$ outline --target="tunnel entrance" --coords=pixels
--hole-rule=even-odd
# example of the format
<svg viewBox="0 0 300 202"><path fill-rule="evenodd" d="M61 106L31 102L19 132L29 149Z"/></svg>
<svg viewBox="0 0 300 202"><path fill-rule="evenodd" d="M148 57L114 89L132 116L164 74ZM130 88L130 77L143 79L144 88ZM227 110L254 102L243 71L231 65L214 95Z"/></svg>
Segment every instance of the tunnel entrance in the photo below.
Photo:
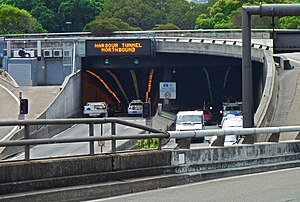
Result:
<svg viewBox="0 0 300 202"><path fill-rule="evenodd" d="M170 100L171 105L171 109L174 113L179 110L192 110L202 108L205 106L212 106L214 115L220 119L219 112L222 108L222 101L229 99L235 101L242 101L242 76L241 59L237 58L205 55L189 54L177 54L157 53L155 57L140 57L138 65L133 63L133 58L127 57L110 57L110 65L105 65L105 57L87 57L82 59L83 79L83 103L90 101L104 101L108 103L121 103L126 106L131 100L138 99L145 101L151 98L152 106L156 107L158 103L163 103L163 100L159 99L159 82L176 82L177 98L174 100ZM262 80L262 63L253 62L254 86L261 87ZM255 92L255 109L258 107L260 92ZM262 88L253 88L256 90L262 91Z"/></svg>

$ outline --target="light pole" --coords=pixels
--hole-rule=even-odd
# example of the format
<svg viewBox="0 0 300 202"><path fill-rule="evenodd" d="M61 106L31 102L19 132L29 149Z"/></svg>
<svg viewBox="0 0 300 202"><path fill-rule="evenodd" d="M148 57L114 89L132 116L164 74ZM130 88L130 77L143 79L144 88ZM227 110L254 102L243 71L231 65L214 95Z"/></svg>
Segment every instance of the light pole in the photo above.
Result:
<svg viewBox="0 0 300 202"><path fill-rule="evenodd" d="M64 23L67 25L67 31L69 32L70 31L70 27L72 24L72 22L68 21Z"/></svg>

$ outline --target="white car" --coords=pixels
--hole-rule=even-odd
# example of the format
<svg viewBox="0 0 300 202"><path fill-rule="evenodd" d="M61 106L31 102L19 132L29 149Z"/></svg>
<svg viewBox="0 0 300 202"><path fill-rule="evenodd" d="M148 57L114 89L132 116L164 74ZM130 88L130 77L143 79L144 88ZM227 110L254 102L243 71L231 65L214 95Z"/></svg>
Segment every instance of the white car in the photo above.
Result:
<svg viewBox="0 0 300 202"><path fill-rule="evenodd" d="M107 105L105 102L86 102L88 103L84 106L83 113L85 115L91 117L106 117L108 116Z"/></svg>
<svg viewBox="0 0 300 202"><path fill-rule="evenodd" d="M243 116L237 116L231 115L233 116L227 115L228 116L224 117L221 123L220 127L223 129L238 130L243 128ZM238 137L235 135L226 135L225 138L224 142L224 146L231 145L232 145L238 142ZM211 140L209 145L211 146L213 142L217 139L217 136L213 136Z"/></svg>
<svg viewBox="0 0 300 202"><path fill-rule="evenodd" d="M131 101L128 107L128 116L135 115L143 115L143 102L140 100L132 100L132 103Z"/></svg>
<svg viewBox="0 0 300 202"><path fill-rule="evenodd" d="M177 113L175 123L175 130L178 131L187 131L204 130L204 112L202 111L181 111ZM202 143L204 142L204 138L202 137L194 137L193 139L192 137L192 142L198 142ZM175 141L178 142L178 140Z"/></svg>
<svg viewBox="0 0 300 202"><path fill-rule="evenodd" d="M231 129L235 130L242 129L243 127L243 116L227 116L229 117L225 117L222 124L222 129ZM224 145L231 145L237 142L238 138L236 135L226 135L224 142Z"/></svg>

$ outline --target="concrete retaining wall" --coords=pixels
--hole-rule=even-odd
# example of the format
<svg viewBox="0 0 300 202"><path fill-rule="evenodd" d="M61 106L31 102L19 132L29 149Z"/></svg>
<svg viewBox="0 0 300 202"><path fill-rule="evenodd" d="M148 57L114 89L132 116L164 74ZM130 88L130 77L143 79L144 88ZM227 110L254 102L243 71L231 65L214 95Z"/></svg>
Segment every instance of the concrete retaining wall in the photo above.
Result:
<svg viewBox="0 0 300 202"><path fill-rule="evenodd" d="M15 182L40 179L64 177L79 175L86 175L96 173L103 173L115 171L134 169L152 167L170 165L171 163L171 153L168 151L149 151L145 152L139 152L104 155L86 156L67 158L60 158L44 160L38 160L14 162L0 163L0 183Z"/></svg>
<svg viewBox="0 0 300 202"><path fill-rule="evenodd" d="M277 100L279 91L278 72L277 72L273 58L270 52L269 51L265 51L265 60L264 64L266 73L265 84L263 94L258 108L256 112L254 117L255 123L257 127L266 127L270 126L270 122L272 121L277 103ZM258 141L267 141L266 136L267 135L261 135L261 136Z"/></svg>
<svg viewBox="0 0 300 202"><path fill-rule="evenodd" d="M81 80L81 72L79 71L66 77L64 83L62 84L61 91L45 111L41 113L38 119L55 119L71 117L75 117L81 113L82 107L81 99L82 101ZM53 136L57 134L71 126L72 125L61 125L41 126L31 126L30 129L31 138L48 138ZM24 147L7 147L0 153L0 158L5 158L21 151L23 151ZM13 140L20 139L24 138L24 129L17 131L11 139Z"/></svg>
<svg viewBox="0 0 300 202"><path fill-rule="evenodd" d="M149 151L111 154L107 155L84 156L78 157L14 162L0 163L0 195L13 199L15 195L6 195L9 194L20 193L17 197L24 196L20 192L26 192L36 190L44 190L43 192L50 196L52 191L62 197L59 193L58 189L51 189L62 187L62 191L76 189L76 193L80 193L84 195L80 190L90 186L92 184L108 189L112 189L112 184L122 184L130 179L133 179L131 186L140 186L141 190L148 189L147 179L156 184L152 188L162 183L169 186L174 186L178 177L186 183L204 180L203 176L208 175L204 178L211 179L221 177L238 175L237 173L245 174L298 166L300 162L300 141L293 142L249 145L247 146L217 147L212 147L189 150L157 151ZM69 194L63 196L70 199L77 198L68 192ZM189 176L198 176L197 179L190 180ZM176 175L190 172L194 174ZM98 196L94 189L93 195ZM113 189L118 190L117 185ZM159 180L164 178L163 183ZM33 198L36 193L32 193ZM93 198L91 196L85 198Z"/></svg>
<svg viewBox="0 0 300 202"><path fill-rule="evenodd" d="M61 91L46 110L37 118L40 119L55 119L60 118L73 117L79 114L81 114L82 106L81 99L82 101L81 83L82 85L81 78L81 71L79 71L75 73L70 75L65 79L63 85L62 83Z"/></svg>
<svg viewBox="0 0 300 202"><path fill-rule="evenodd" d="M195 150L196 149L190 150L176 150L172 151L172 159L171 161L172 165L191 164L213 163L217 162L236 161L245 160L255 158L263 158L283 155L296 154L300 154L300 141L296 141L294 142L275 143L261 144L263 143L252 145L244 146L219 147L203 148Z"/></svg>

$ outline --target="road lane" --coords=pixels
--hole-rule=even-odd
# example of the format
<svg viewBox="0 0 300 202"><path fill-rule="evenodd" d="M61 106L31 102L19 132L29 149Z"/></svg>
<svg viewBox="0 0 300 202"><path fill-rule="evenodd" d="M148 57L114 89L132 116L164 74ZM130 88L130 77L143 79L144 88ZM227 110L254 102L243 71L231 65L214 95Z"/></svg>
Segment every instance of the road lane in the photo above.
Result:
<svg viewBox="0 0 300 202"><path fill-rule="evenodd" d="M300 174L300 168L294 168L292 169L288 169L248 175L224 178L196 183L161 189L144 192L97 200L93 200L93 202L99 202L103 201L110 202L168 202L180 202L184 201L193 202L220 202L218 201L227 202L252 202L256 201L273 202L284 202L282 201L296 202L300 201L300 190L299 192L300 182L299 178Z"/></svg>

